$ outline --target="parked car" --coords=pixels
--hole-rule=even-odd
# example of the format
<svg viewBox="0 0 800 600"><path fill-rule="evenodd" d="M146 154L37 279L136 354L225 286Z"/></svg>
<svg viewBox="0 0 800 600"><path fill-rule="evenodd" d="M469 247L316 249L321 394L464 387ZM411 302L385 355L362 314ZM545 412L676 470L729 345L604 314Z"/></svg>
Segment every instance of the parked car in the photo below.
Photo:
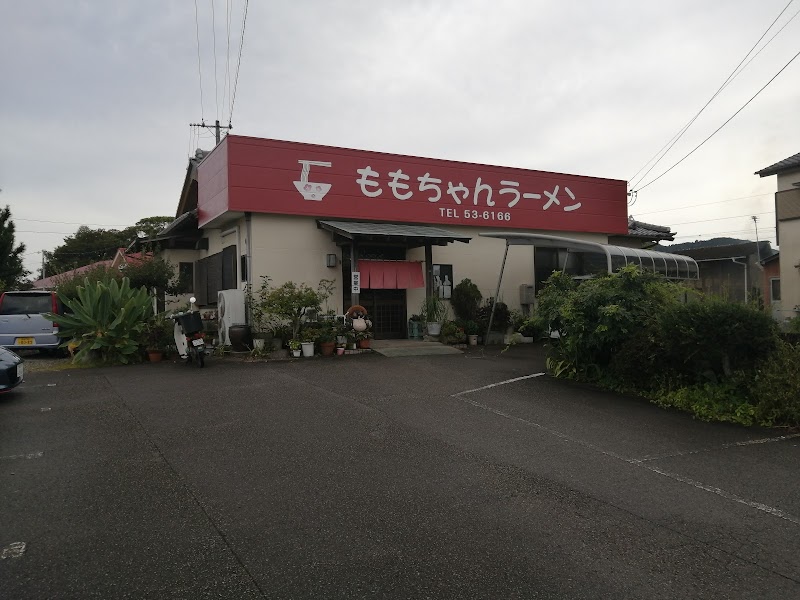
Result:
<svg viewBox="0 0 800 600"><path fill-rule="evenodd" d="M64 314L63 306L54 291L38 290L4 292L0 297L0 346L16 350L26 349L30 348L49 351L56 351L61 341L57 336L59 325L43 317L44 313Z"/></svg>
<svg viewBox="0 0 800 600"><path fill-rule="evenodd" d="M6 392L23 382L24 375L24 363L23 359L13 352L0 347L0 393Z"/></svg>

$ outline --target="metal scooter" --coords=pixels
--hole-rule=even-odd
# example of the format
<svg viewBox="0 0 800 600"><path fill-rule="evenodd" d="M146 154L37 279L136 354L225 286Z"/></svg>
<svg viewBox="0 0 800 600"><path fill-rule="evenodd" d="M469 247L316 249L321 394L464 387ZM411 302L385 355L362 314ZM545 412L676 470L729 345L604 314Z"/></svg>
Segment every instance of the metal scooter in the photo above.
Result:
<svg viewBox="0 0 800 600"><path fill-rule="evenodd" d="M174 336L177 350L181 358L189 364L194 363L200 368L204 367L206 351L201 317L199 312L193 309L197 298L191 297L190 302L190 311L176 313L169 316L175 323L174 328Z"/></svg>

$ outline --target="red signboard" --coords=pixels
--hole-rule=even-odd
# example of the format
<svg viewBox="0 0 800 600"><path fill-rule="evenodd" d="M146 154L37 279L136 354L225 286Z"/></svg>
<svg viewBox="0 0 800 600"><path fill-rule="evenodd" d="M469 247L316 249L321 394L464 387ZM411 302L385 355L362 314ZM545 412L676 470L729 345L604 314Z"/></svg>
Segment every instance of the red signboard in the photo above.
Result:
<svg viewBox="0 0 800 600"><path fill-rule="evenodd" d="M228 211L298 215L355 220L475 226L482 227L623 234L627 232L627 195L624 181L475 164L229 135L201 164L198 171L198 192L199 224L203 226Z"/></svg>

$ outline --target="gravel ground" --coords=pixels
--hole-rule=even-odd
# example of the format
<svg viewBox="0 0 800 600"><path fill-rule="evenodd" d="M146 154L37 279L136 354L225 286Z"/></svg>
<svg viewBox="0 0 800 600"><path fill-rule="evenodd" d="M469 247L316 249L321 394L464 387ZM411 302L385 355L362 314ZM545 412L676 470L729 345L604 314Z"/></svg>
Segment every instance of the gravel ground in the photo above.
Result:
<svg viewBox="0 0 800 600"><path fill-rule="evenodd" d="M51 355L34 350L23 350L15 352L25 360L25 368L27 372L47 371L66 368L70 365L70 359L55 357Z"/></svg>

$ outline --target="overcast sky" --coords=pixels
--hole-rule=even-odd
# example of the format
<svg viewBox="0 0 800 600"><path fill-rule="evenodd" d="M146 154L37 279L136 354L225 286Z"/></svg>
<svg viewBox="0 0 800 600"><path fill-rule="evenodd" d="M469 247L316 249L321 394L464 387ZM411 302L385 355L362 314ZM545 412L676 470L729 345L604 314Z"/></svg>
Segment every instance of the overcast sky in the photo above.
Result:
<svg viewBox="0 0 800 600"><path fill-rule="evenodd" d="M505 0L253 0L249 7L232 123L236 134L628 180L709 100L789 0L616 0L592 1ZM190 150L214 146L210 134L192 140L189 122L229 121L230 103L226 74L235 72L244 0L230 0L230 53L226 24L227 2L199 0L200 75L194 1L134 1L1 0L0 11L0 205L10 205L20 240L27 245L26 265L32 272L41 262L40 250L52 250L81 225L123 228L146 216L174 215ZM671 226L682 242L722 235L754 239L752 215L758 215L760 238L774 240L774 177L761 179L752 173L800 151L800 57L731 122L682 164L641 192L628 213L641 220ZM788 25L707 108L676 146L642 183L648 182L685 155L739 109L800 50L800 2L794 0L761 44L789 21ZM216 74L215 79L212 4L216 23Z"/></svg>

